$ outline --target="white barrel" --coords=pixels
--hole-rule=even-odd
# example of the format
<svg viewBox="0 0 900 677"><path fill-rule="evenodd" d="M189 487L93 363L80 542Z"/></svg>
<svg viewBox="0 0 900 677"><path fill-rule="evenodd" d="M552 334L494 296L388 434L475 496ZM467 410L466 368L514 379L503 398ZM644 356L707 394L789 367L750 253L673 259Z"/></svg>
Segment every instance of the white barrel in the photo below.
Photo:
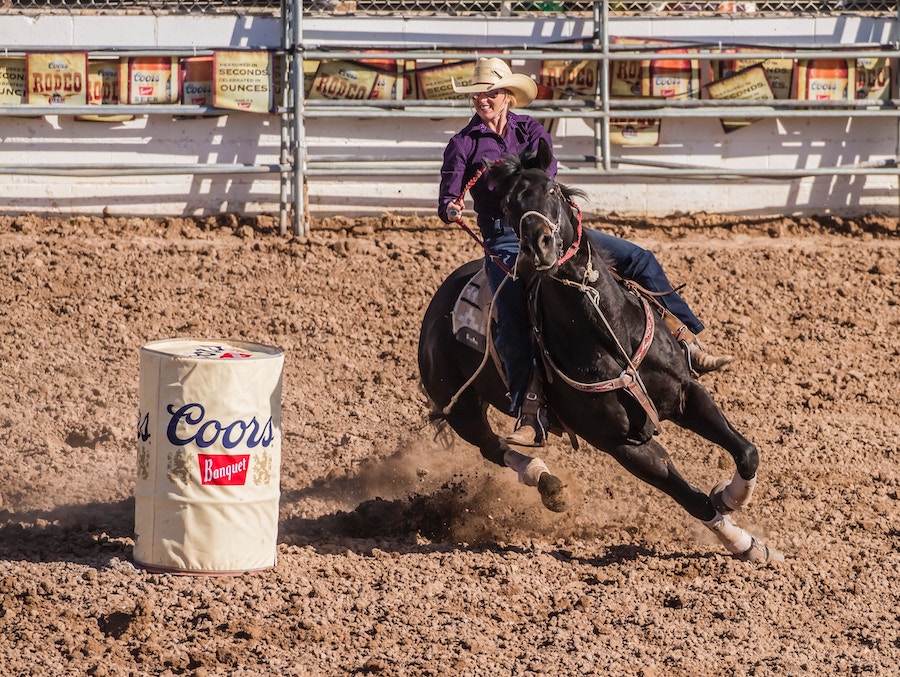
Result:
<svg viewBox="0 0 900 677"><path fill-rule="evenodd" d="M147 343L140 351L140 407L138 425L134 563L150 569L189 573L231 574L267 568L275 564L280 492L282 352L279 348L248 342L225 340L170 339Z"/></svg>

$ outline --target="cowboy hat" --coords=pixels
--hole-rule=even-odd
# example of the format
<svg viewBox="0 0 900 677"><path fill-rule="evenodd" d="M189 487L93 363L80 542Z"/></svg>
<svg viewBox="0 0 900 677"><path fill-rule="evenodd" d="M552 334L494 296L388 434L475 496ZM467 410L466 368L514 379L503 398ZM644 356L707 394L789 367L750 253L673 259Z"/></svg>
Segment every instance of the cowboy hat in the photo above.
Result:
<svg viewBox="0 0 900 677"><path fill-rule="evenodd" d="M537 86L531 78L523 74L514 74L507 63L500 58L492 57L481 57L476 62L470 84L459 83L454 77L452 81L453 90L457 93L478 93L498 89L506 89L515 99L515 105L521 107L529 105L537 95Z"/></svg>

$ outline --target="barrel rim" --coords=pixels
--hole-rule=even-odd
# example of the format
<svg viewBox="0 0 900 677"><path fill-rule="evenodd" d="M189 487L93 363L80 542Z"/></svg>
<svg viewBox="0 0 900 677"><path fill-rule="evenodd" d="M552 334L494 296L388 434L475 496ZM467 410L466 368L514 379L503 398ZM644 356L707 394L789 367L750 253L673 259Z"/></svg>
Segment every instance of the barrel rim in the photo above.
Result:
<svg viewBox="0 0 900 677"><path fill-rule="evenodd" d="M285 355L283 349L274 345L242 339L233 339L220 337L214 338L198 338L185 337L181 338L160 339L149 342L141 346L141 351L174 358L203 360L207 358L171 352L163 349L163 346L199 344L197 345L223 343L235 348L242 348L260 355L254 355L255 358L266 357L277 357Z"/></svg>

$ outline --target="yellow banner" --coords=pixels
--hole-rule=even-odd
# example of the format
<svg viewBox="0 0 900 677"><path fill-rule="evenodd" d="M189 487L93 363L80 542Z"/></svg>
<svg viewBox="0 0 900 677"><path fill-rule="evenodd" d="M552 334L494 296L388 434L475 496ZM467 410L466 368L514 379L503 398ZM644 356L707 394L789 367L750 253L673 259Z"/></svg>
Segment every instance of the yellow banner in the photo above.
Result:
<svg viewBox="0 0 900 677"><path fill-rule="evenodd" d="M240 51L216 51L214 59L214 105L221 108L260 113L268 113L272 108L271 65L269 52L263 51L246 52Z"/></svg>
<svg viewBox="0 0 900 677"><path fill-rule="evenodd" d="M660 119L610 119L610 143L625 146L655 146L659 144L660 127L661 123Z"/></svg>
<svg viewBox="0 0 900 677"><path fill-rule="evenodd" d="M886 58L857 58L855 65L855 81L856 85L855 98L860 99L886 100L890 99L891 67L891 61Z"/></svg>
<svg viewBox="0 0 900 677"><path fill-rule="evenodd" d="M765 70L774 95L776 99L791 99L791 90L795 67L795 59L787 58L768 59L764 60L749 58L740 58L733 61L733 70L737 72L755 65L761 65Z"/></svg>
<svg viewBox="0 0 900 677"><path fill-rule="evenodd" d="M726 78L711 83L705 86L712 99L730 99L771 100L776 98L765 68L760 64L745 69ZM726 134L745 127L759 118L728 118L720 121Z"/></svg>
<svg viewBox="0 0 900 677"><path fill-rule="evenodd" d="M472 79L475 66L474 62L457 62L417 71L418 90L420 98L428 100L462 100L468 98L469 94L459 94L453 91L452 81L454 77L461 85L469 85Z"/></svg>
<svg viewBox="0 0 900 677"><path fill-rule="evenodd" d="M119 104L119 67L118 60L95 60L88 63L88 103L94 105L112 105Z"/></svg>
<svg viewBox="0 0 900 677"><path fill-rule="evenodd" d="M27 85L26 98L28 104L73 105L87 105L87 72L88 56L85 51L75 53L31 53L26 56L27 70Z"/></svg>
<svg viewBox="0 0 900 677"><path fill-rule="evenodd" d="M13 58L0 58L0 105L18 105L26 102L26 63L24 58Z"/></svg>
<svg viewBox="0 0 900 677"><path fill-rule="evenodd" d="M598 70L598 62L591 60L546 60L541 62L539 86L551 91L554 96L548 98L562 99L567 98L593 98L597 92Z"/></svg>

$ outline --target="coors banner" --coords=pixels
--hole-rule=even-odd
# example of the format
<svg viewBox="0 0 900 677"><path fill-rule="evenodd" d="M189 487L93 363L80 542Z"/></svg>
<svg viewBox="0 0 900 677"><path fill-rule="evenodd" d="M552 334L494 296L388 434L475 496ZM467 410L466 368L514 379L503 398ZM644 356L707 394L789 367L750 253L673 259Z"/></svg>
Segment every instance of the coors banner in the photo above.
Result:
<svg viewBox="0 0 900 677"><path fill-rule="evenodd" d="M543 92L539 93L539 98L554 99L591 98L597 95L598 73L598 62L593 60L545 60L541 62L538 87L543 88Z"/></svg>
<svg viewBox="0 0 900 677"><path fill-rule="evenodd" d="M201 106L213 106L213 74L214 68L213 57L203 57L191 57L183 59L181 68L182 82L182 103L186 105Z"/></svg>
<svg viewBox="0 0 900 677"><path fill-rule="evenodd" d="M77 52L75 53L31 53L26 56L27 80L26 100L28 104L87 106L88 52Z"/></svg>
<svg viewBox="0 0 900 677"><path fill-rule="evenodd" d="M132 104L170 104L177 103L178 99L179 66L177 57L132 57L127 60L127 103Z"/></svg>
<svg viewBox="0 0 900 677"><path fill-rule="evenodd" d="M147 568L200 573L231 573L265 568L275 564L280 490L282 351L275 347L241 341L173 339L152 342L141 348L136 481L134 560Z"/></svg>

